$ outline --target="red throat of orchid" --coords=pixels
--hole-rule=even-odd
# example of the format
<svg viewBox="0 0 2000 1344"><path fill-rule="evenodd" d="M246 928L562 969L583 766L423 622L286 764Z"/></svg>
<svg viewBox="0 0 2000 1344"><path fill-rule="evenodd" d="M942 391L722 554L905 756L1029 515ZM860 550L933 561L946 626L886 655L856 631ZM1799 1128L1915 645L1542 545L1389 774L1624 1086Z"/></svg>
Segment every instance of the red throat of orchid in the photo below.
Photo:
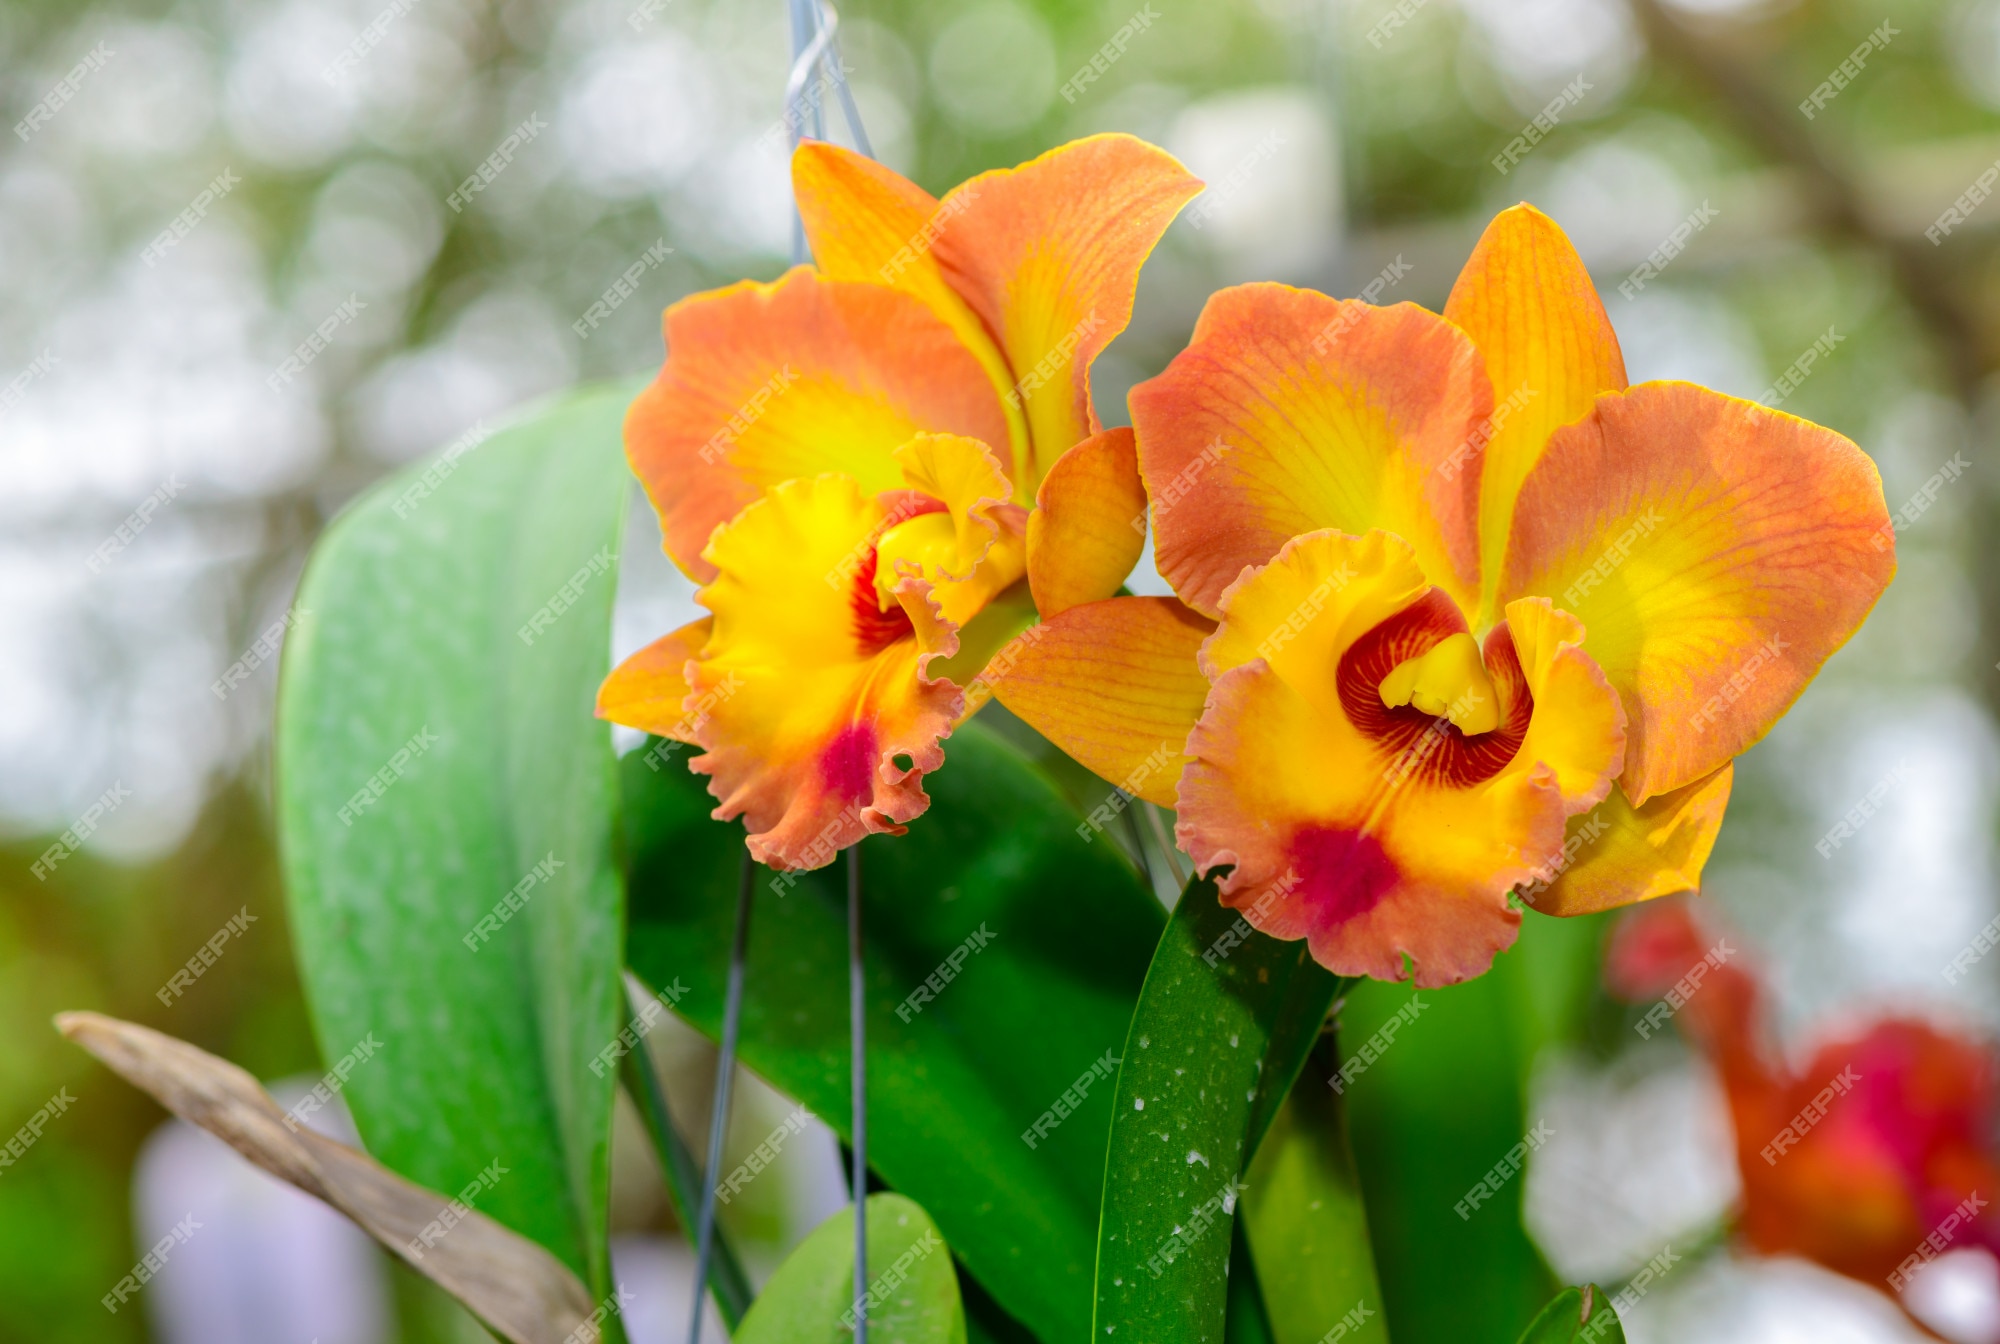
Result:
<svg viewBox="0 0 2000 1344"><path fill-rule="evenodd" d="M879 552L875 543L894 526L917 517L948 511L944 501L912 490L887 492L884 497L891 501L889 513L870 538L851 580L849 599L857 648L863 656L873 656L901 639L914 637L914 628L909 617L899 603L886 599L878 584Z"/></svg>
<svg viewBox="0 0 2000 1344"><path fill-rule="evenodd" d="M1463 617L1448 595L1436 589L1363 635L1341 657L1336 678L1343 707L1357 730L1392 754L1391 785L1418 782L1468 788L1497 775L1514 757L1525 740L1534 705L1508 630L1500 626L1487 638L1482 667L1448 681L1436 701L1426 702L1423 690L1391 690L1398 673L1429 661L1445 642L1459 636L1470 642ZM1498 720L1490 731L1465 731L1459 721L1473 725ZM1392 697L1405 703L1385 705Z"/></svg>
<svg viewBox="0 0 2000 1344"><path fill-rule="evenodd" d="M901 639L914 637L914 627L908 615L899 603L892 602L883 610L877 584L878 554L872 547L866 552L851 581L849 599L856 645L863 656L873 656Z"/></svg>

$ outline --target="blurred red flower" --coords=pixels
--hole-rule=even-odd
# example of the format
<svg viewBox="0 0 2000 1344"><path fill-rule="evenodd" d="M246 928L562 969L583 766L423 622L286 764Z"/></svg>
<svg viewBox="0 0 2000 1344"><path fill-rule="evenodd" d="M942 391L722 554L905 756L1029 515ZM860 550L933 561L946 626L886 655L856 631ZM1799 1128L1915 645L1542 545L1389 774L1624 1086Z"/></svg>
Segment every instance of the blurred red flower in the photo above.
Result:
<svg viewBox="0 0 2000 1344"><path fill-rule="evenodd" d="M1732 1114L1743 1193L1738 1229L1745 1244L1763 1255L1797 1254L1856 1279L1899 1294L1917 1269L1949 1249L1979 1245L2000 1255L2000 1224L1987 1204L2000 1193L2000 1170L1990 1141L1995 1117L1993 1061L1981 1043L1919 1019L1889 1016L1819 1042L1798 1069L1785 1062L1769 1039L1760 982L1731 945L1684 901L1644 906L1619 925L1610 947L1605 981L1613 993L1628 1000L1663 999L1646 1022L1671 1018L1718 1069Z"/></svg>

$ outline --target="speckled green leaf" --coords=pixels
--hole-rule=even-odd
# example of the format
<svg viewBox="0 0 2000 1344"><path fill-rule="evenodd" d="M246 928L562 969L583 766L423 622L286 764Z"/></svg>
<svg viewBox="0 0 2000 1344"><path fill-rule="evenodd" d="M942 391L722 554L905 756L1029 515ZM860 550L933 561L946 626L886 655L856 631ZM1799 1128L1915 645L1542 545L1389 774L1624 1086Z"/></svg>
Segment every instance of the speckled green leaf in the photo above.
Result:
<svg viewBox="0 0 2000 1344"><path fill-rule="evenodd" d="M326 1062L351 1060L343 1091L371 1154L422 1185L456 1193L494 1164L505 1170L475 1196L478 1210L535 1239L604 1292L609 1116L617 1071L589 1067L625 1018L619 1006L621 891L611 849L617 785L608 727L591 712L607 664L616 557L629 488L619 433L627 388L567 394L452 459L414 465L349 506L320 539L299 589L299 621L286 643L277 732L277 808L296 950ZM497 908L510 917L482 938L474 929Z"/></svg>
<svg viewBox="0 0 2000 1344"><path fill-rule="evenodd" d="M1233 1221L1243 1172L1296 1077L1335 994L1338 981L1312 961L1303 942L1280 942L1248 929L1235 911L1220 907L1213 882L1195 880L1184 893L1153 958L1124 1049L1114 1111L1099 1232L1096 1311L1092 1337L1220 1344L1225 1334Z"/></svg>

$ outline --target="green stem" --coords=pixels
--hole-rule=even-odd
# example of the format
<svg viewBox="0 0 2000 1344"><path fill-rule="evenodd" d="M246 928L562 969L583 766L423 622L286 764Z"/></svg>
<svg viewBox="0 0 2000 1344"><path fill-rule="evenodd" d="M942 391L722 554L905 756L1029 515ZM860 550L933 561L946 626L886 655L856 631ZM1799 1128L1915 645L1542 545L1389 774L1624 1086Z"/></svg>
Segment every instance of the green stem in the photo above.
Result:
<svg viewBox="0 0 2000 1344"><path fill-rule="evenodd" d="M649 1049L643 1047L626 1052L621 1061L622 1081L639 1110L665 1176L668 1195L678 1221L692 1237L697 1226L702 1181L700 1170L672 1122L662 1086ZM708 1283L727 1328L735 1330L755 1295L730 1243L718 1227L715 1231L712 1257L708 1272Z"/></svg>

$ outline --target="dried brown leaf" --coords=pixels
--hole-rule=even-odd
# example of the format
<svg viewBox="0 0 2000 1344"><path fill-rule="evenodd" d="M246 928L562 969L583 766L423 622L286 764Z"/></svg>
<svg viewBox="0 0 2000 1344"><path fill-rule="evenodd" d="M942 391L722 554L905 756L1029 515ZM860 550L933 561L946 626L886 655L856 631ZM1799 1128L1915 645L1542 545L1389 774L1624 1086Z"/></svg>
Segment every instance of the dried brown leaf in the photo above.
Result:
<svg viewBox="0 0 2000 1344"><path fill-rule="evenodd" d="M254 1164L333 1207L447 1291L513 1344L555 1344L596 1338L590 1293L576 1275L545 1248L475 1211L462 1210L446 1236L432 1238L419 1255L411 1251L413 1241L453 1205L449 1198L402 1178L364 1154L302 1126L289 1127L285 1113L248 1072L187 1043L142 1026L90 1012L70 1012L56 1017L57 1029L177 1115L219 1137Z"/></svg>

